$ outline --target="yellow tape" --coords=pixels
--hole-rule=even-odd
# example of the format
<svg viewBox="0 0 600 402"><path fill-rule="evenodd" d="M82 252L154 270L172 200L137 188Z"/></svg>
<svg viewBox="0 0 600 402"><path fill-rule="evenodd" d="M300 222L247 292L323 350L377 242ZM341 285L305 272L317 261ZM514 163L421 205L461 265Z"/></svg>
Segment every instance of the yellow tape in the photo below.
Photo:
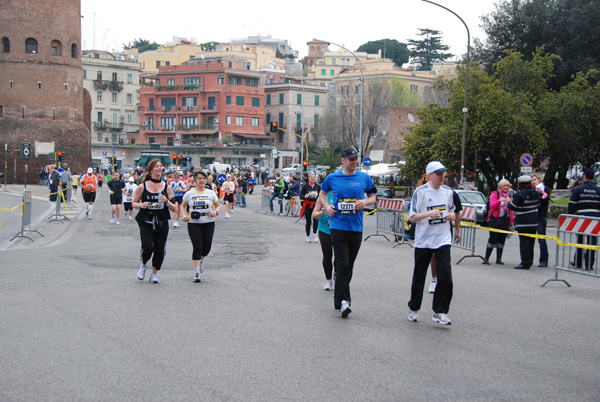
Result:
<svg viewBox="0 0 600 402"><path fill-rule="evenodd" d="M0 211L11 211L16 209L24 205L24 203L22 203L14 207L10 208L0 208Z"/></svg>
<svg viewBox="0 0 600 402"><path fill-rule="evenodd" d="M588 245L572 243L568 243L561 241L558 237L554 236L522 233L507 231L499 229L484 227L478 225L474 223L461 221L460 226L471 227L475 227L476 229L480 229L489 231L493 232L509 234L516 234L519 236L530 237L540 239L552 240L557 242L557 244L562 245L591 250L600 250L600 246Z"/></svg>

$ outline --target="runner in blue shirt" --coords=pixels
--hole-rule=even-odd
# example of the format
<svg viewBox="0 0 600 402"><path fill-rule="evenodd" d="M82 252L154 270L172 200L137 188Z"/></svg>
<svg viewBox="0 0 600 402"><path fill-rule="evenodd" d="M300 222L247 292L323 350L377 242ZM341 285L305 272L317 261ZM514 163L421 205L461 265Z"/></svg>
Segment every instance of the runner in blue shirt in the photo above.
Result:
<svg viewBox="0 0 600 402"><path fill-rule="evenodd" d="M334 296L334 308L340 311L342 317L347 317L351 311L350 282L352 277L354 263L361 245L363 226L363 210L366 205L370 205L376 203L376 189L371 179L366 173L358 171L358 152L353 148L348 147L342 151L341 160L343 169L326 177L322 184L319 199L330 217L329 223L331 240L335 256L334 265L336 276L336 282ZM327 194L331 190L332 202L328 201ZM364 198L366 192L368 199Z"/></svg>

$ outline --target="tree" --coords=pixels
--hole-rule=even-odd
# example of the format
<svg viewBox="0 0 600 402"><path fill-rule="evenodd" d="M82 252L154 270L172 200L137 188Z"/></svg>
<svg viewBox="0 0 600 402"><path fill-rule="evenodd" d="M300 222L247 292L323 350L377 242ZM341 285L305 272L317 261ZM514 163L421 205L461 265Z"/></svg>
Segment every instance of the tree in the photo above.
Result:
<svg viewBox="0 0 600 402"><path fill-rule="evenodd" d="M493 64L499 62L505 50L519 50L529 61L535 49L545 45L546 51L561 57L561 61L556 64L555 77L550 80L550 87L556 90L567 84L577 72L600 68L600 47L596 45L600 40L600 2L587 0L503 0L498 3L494 12L482 17L482 27L487 35L486 41L475 40L473 51L473 59L485 64L490 71Z"/></svg>
<svg viewBox="0 0 600 402"><path fill-rule="evenodd" d="M356 51L359 52L366 52L370 54L376 54L380 49L383 57L392 59L397 66L401 66L409 61L410 52L407 45L394 39L379 39L381 40L370 41L360 46Z"/></svg>
<svg viewBox="0 0 600 402"><path fill-rule="evenodd" d="M138 53L142 53L149 50L153 50L157 49L160 45L159 44L155 42L151 43L147 40L139 38L140 39L134 39L133 43L129 42L129 44L123 44L123 49L128 50L136 48L138 49Z"/></svg>
<svg viewBox="0 0 600 402"><path fill-rule="evenodd" d="M417 35L423 38L419 40L409 39L407 43L411 46L410 53L410 57L416 62L420 64L420 70L431 70L432 64L437 61L443 61L453 56L451 53L443 53L450 48L446 45L442 44L441 36L442 32L437 30L425 29L419 28L419 32Z"/></svg>
<svg viewBox="0 0 600 402"><path fill-rule="evenodd" d="M220 42L211 41L210 42L202 43L200 45L203 51L214 51L219 43Z"/></svg>
<svg viewBox="0 0 600 402"><path fill-rule="evenodd" d="M341 152L343 148L341 144L335 145L331 145L320 147L314 147L313 149L309 143L309 148L311 148L310 158L311 162L318 165L329 166L328 172L335 171L336 167L340 165Z"/></svg>
<svg viewBox="0 0 600 402"><path fill-rule="evenodd" d="M526 152L532 153L538 166L547 147L547 134L541 126L540 105L548 92L547 83L552 76L552 71L556 56L545 54L540 48L529 62L518 52L509 52L494 68L494 74L489 74L476 63L472 63L470 71L465 166L469 170L473 171L477 151L477 166L492 188L496 187L498 178L515 179L519 174L519 156ZM419 177L430 160L440 160L453 172L459 172L462 141L462 117L465 77L464 68L457 78L443 82L450 95L450 107L443 107L433 104L419 112L420 124L412 127L406 138L407 144L403 150L406 156L403 172L414 177Z"/></svg>

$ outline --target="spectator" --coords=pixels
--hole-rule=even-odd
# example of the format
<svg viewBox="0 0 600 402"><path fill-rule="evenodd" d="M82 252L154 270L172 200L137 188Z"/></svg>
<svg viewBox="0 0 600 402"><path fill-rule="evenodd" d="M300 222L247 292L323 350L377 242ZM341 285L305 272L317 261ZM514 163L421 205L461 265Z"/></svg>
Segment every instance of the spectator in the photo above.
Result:
<svg viewBox="0 0 600 402"><path fill-rule="evenodd" d="M518 191L514 196L508 207L515 212L515 229L519 234L519 239L521 263L513 268L527 271L530 268L533 262L534 255L535 237L523 236L520 234L536 234L538 223L538 210L540 202L540 196L531 183L531 176L525 175L518 178Z"/></svg>

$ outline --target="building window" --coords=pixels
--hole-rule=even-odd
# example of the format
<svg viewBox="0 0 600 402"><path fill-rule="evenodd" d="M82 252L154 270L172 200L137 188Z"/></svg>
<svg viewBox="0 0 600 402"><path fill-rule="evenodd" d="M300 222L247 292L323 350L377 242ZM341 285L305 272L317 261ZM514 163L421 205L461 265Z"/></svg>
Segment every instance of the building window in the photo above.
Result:
<svg viewBox="0 0 600 402"><path fill-rule="evenodd" d="M315 95L315 101L314 105L317 106L319 106L319 96L317 95Z"/></svg>
<svg viewBox="0 0 600 402"><path fill-rule="evenodd" d="M418 85L412 84L410 86L410 92L412 93L414 92L418 93Z"/></svg>
<svg viewBox="0 0 600 402"><path fill-rule="evenodd" d="M113 113L112 126L114 127L118 127L118 115L117 113Z"/></svg>
<svg viewBox="0 0 600 402"><path fill-rule="evenodd" d="M161 117L161 126L165 129L169 130L175 127L175 117Z"/></svg>
<svg viewBox="0 0 600 402"><path fill-rule="evenodd" d="M321 76L326 76L326 69L321 69Z"/></svg>
<svg viewBox="0 0 600 402"><path fill-rule="evenodd" d="M112 103L117 103L117 93L112 93Z"/></svg>
<svg viewBox="0 0 600 402"><path fill-rule="evenodd" d="M284 95L285 94L281 93L279 95L279 104L284 104Z"/></svg>
<svg viewBox="0 0 600 402"><path fill-rule="evenodd" d="M297 104L300 105L302 104L302 96L301 94L297 94Z"/></svg>
<svg viewBox="0 0 600 402"><path fill-rule="evenodd" d="M226 96L226 105L231 105L231 96L227 95L229 96Z"/></svg>
<svg viewBox="0 0 600 402"><path fill-rule="evenodd" d="M237 116L236 119L236 125L239 126L243 126L244 124L244 118L239 116Z"/></svg>
<svg viewBox="0 0 600 402"><path fill-rule="evenodd" d="M10 53L10 41L7 37L3 37L2 40L2 52L5 53Z"/></svg>
<svg viewBox="0 0 600 402"><path fill-rule="evenodd" d="M279 119L278 123L279 125L283 125L284 119L284 113L279 113Z"/></svg>
<svg viewBox="0 0 600 402"><path fill-rule="evenodd" d="M117 74L118 73L114 72L112 74L112 79L113 81L117 81Z"/></svg>
<svg viewBox="0 0 600 402"><path fill-rule="evenodd" d="M280 144L284 142L284 134L283 132L279 132L278 135L278 141Z"/></svg>
<svg viewBox="0 0 600 402"><path fill-rule="evenodd" d="M87 79L87 70L83 70L83 78L86 79Z"/></svg>
<svg viewBox="0 0 600 402"><path fill-rule="evenodd" d="M244 97L242 96L236 96L236 105L241 106L245 105L244 104Z"/></svg>
<svg viewBox="0 0 600 402"><path fill-rule="evenodd" d="M268 94L266 96L266 105L271 105L271 96L272 95Z"/></svg>
<svg viewBox="0 0 600 402"><path fill-rule="evenodd" d="M333 76L334 76L334 71L332 68L330 71L330 75Z"/></svg>
<svg viewBox="0 0 600 402"><path fill-rule="evenodd" d="M167 87L174 87L175 85L175 79L173 78L168 78L167 77L166 82ZM169 90L171 91L175 89L171 88L167 88L167 90Z"/></svg>
<svg viewBox="0 0 600 402"><path fill-rule="evenodd" d="M133 78L132 74L128 74L127 77L127 83L131 83L129 84L133 83Z"/></svg>
<svg viewBox="0 0 600 402"><path fill-rule="evenodd" d="M166 145L169 146L173 146L174 144L174 138L171 136L166 138L167 142Z"/></svg>
<svg viewBox="0 0 600 402"><path fill-rule="evenodd" d="M51 51L53 56L61 56L62 54L62 46L61 42L57 40L53 40L51 43Z"/></svg>
<svg viewBox="0 0 600 402"><path fill-rule="evenodd" d="M218 85L224 85L224 76L218 76Z"/></svg>
<svg viewBox="0 0 600 402"><path fill-rule="evenodd" d="M96 80L101 81L102 81L102 71L97 71L97 75Z"/></svg>
<svg viewBox="0 0 600 402"><path fill-rule="evenodd" d="M184 89L187 90L199 90L200 88L200 78L198 77L188 77L184 78ZM173 84L174 86L174 82L173 80Z"/></svg>
<svg viewBox="0 0 600 402"><path fill-rule="evenodd" d="M101 112L97 112L97 121L98 123L102 123L102 121L103 113Z"/></svg>
<svg viewBox="0 0 600 402"><path fill-rule="evenodd" d="M38 89L42 89L42 82L40 81L38 81Z"/></svg>
<svg viewBox="0 0 600 402"><path fill-rule="evenodd" d="M342 85L340 89L341 91L341 95L348 95L348 85L344 85L343 86Z"/></svg>
<svg viewBox="0 0 600 402"><path fill-rule="evenodd" d="M314 117L314 128L318 128L319 119L319 115L315 114Z"/></svg>
<svg viewBox="0 0 600 402"><path fill-rule="evenodd" d="M102 142L102 132L98 132L97 135L97 140L98 142Z"/></svg>
<svg viewBox="0 0 600 402"><path fill-rule="evenodd" d="M127 121L128 124L132 124L133 122L133 116L130 114L128 114Z"/></svg>
<svg viewBox="0 0 600 402"><path fill-rule="evenodd" d="M166 61L165 64L165 66L170 66L170 61Z"/></svg>
<svg viewBox="0 0 600 402"><path fill-rule="evenodd" d="M226 125L231 125L231 116L226 116Z"/></svg>
<svg viewBox="0 0 600 402"><path fill-rule="evenodd" d="M26 41L26 53L33 54L37 54L38 52L38 43L36 39L32 38L28 38Z"/></svg>
<svg viewBox="0 0 600 402"><path fill-rule="evenodd" d="M97 91L97 100L98 102L102 102L102 93L101 91Z"/></svg>
<svg viewBox="0 0 600 402"><path fill-rule="evenodd" d="M260 98L252 98L252 106L255 107L260 107Z"/></svg>
<svg viewBox="0 0 600 402"><path fill-rule="evenodd" d="M301 113L297 113L296 116L296 128L301 128L302 122L302 115Z"/></svg>
<svg viewBox="0 0 600 402"><path fill-rule="evenodd" d="M266 125L270 125L271 121L271 116L268 112L266 115L265 121L266 119L265 123Z"/></svg>
<svg viewBox="0 0 600 402"><path fill-rule="evenodd" d="M154 130L154 118L152 117L150 117L148 121L148 129L150 130Z"/></svg>
<svg viewBox="0 0 600 402"><path fill-rule="evenodd" d="M252 118L252 126L254 127L258 127L259 125L259 118Z"/></svg>
<svg viewBox="0 0 600 402"><path fill-rule="evenodd" d="M336 58L332 58L332 65L336 65Z"/></svg>
<svg viewBox="0 0 600 402"><path fill-rule="evenodd" d="M159 60L157 60L155 66L156 64L156 68L160 67L161 63Z"/></svg>
<svg viewBox="0 0 600 402"><path fill-rule="evenodd" d="M76 44L74 42L71 46L71 57L73 58L77 58L78 56L78 48Z"/></svg>
<svg viewBox="0 0 600 402"><path fill-rule="evenodd" d="M132 94L127 94L127 104L132 104Z"/></svg>
<svg viewBox="0 0 600 402"><path fill-rule="evenodd" d="M259 86L258 81L258 79L248 78L246 78L246 86L254 87L258 87Z"/></svg>
<svg viewBox="0 0 600 402"><path fill-rule="evenodd" d="M150 111L154 111L155 110L154 107L154 100L155 99L151 98L149 100L149 109Z"/></svg>
<svg viewBox="0 0 600 402"><path fill-rule="evenodd" d="M182 125L186 127L185 128L189 130L191 127L192 126L197 126L197 117L182 117Z"/></svg>
<svg viewBox="0 0 600 402"><path fill-rule="evenodd" d="M148 137L148 143L151 144L155 143L155 137Z"/></svg>

